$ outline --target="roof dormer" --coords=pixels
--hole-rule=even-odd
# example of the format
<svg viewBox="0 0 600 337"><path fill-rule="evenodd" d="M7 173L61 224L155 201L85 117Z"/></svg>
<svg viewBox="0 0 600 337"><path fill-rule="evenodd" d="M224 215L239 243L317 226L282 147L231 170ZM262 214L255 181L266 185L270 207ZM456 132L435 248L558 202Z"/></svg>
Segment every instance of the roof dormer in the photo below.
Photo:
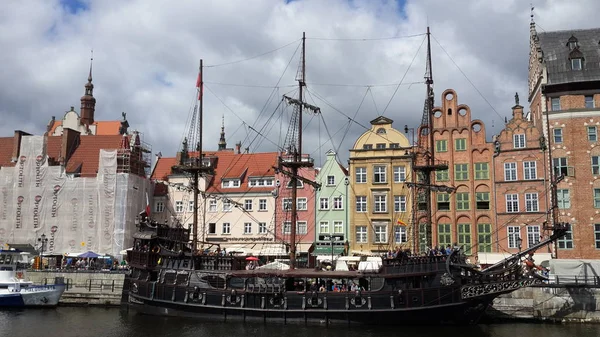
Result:
<svg viewBox="0 0 600 337"><path fill-rule="evenodd" d="M573 50L579 48L578 39L573 35L569 38L567 43L566 46L569 47L570 50Z"/></svg>

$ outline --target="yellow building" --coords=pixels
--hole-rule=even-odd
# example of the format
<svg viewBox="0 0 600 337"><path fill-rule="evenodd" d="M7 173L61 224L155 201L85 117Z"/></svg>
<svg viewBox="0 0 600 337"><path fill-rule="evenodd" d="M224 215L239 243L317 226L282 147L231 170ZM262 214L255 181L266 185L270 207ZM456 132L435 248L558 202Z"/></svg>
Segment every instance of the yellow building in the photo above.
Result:
<svg viewBox="0 0 600 337"><path fill-rule="evenodd" d="M351 176L349 193L350 215L350 224L349 233L351 253L368 255L381 253L396 249L396 247L411 248L412 236L412 193L406 182L412 180L412 166L411 145L405 135L392 127L393 120L380 116L370 122L372 127L359 137L350 151L349 166L349 172Z"/></svg>

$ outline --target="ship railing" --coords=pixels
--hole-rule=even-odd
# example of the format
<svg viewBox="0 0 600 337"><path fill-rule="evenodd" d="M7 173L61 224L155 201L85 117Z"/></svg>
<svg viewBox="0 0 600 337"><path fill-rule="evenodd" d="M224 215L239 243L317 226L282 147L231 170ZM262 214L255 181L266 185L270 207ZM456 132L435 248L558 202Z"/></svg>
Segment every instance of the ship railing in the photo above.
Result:
<svg viewBox="0 0 600 337"><path fill-rule="evenodd" d="M158 260L160 259L160 255L158 253L143 251L137 251L133 250L127 252L128 261L129 265L136 267L143 268L154 268L158 266Z"/></svg>
<svg viewBox="0 0 600 337"><path fill-rule="evenodd" d="M572 286L595 287L600 287L600 276L594 275L562 275L550 274L548 277L548 281L543 284L542 286L562 287L567 286Z"/></svg>

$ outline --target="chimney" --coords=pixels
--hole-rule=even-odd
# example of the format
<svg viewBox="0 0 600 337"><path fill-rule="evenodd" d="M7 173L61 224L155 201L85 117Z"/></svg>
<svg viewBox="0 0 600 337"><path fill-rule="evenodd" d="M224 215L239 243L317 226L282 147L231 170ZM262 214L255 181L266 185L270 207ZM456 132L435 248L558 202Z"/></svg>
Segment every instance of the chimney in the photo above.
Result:
<svg viewBox="0 0 600 337"><path fill-rule="evenodd" d="M62 137L61 142L60 157L60 161L61 165L66 166L71 156L79 145L80 139L80 132L69 128L64 128Z"/></svg>
<svg viewBox="0 0 600 337"><path fill-rule="evenodd" d="M242 153L241 152L241 142L237 142L239 143L236 143L236 148L235 152L238 154Z"/></svg>
<svg viewBox="0 0 600 337"><path fill-rule="evenodd" d="M20 130L15 130L14 134L14 138L12 154L11 159L12 162L17 162L18 158L20 155L20 148L23 135L24 136L29 136L30 134Z"/></svg>

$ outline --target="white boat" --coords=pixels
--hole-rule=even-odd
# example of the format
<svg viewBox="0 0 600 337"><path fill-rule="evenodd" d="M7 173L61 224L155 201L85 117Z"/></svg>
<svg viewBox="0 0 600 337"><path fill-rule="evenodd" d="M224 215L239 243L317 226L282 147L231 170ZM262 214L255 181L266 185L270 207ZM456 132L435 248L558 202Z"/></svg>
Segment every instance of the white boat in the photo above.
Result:
<svg viewBox="0 0 600 337"><path fill-rule="evenodd" d="M26 279L26 266L28 262L29 254L20 252L15 250L0 250L0 307L25 307L56 306L65 289L64 281L57 279L54 285L35 285L30 281Z"/></svg>

